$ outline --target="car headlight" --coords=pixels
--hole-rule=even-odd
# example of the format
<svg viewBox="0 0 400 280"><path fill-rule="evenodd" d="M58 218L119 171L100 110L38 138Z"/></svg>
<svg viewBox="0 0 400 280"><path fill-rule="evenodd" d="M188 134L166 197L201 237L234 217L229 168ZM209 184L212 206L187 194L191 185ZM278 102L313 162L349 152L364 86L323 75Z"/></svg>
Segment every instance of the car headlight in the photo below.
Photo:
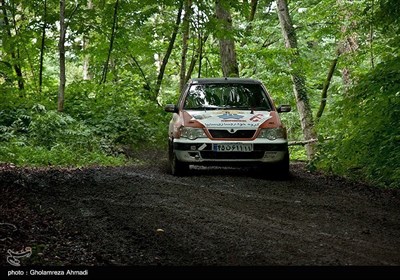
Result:
<svg viewBox="0 0 400 280"><path fill-rule="evenodd" d="M207 136L202 128L183 127L181 129L181 136L182 138L186 138L190 140L194 140L198 138L207 138Z"/></svg>
<svg viewBox="0 0 400 280"><path fill-rule="evenodd" d="M278 128L270 128L262 129L258 137L259 138L265 138L269 140L274 140L280 138L285 139L286 134L284 128L280 127Z"/></svg>

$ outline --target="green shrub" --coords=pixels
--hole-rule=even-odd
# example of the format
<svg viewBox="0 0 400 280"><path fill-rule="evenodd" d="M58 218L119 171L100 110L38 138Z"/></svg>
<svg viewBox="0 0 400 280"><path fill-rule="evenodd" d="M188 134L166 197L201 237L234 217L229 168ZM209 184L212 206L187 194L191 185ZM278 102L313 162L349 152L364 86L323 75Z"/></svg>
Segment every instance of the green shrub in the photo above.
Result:
<svg viewBox="0 0 400 280"><path fill-rule="evenodd" d="M380 64L376 68L366 75L362 76L358 83L351 92L339 105L335 112L341 117L333 124L337 126L336 134L333 140L320 144L321 148L317 160L319 166L337 173L365 179L378 185L383 186L399 187L400 177L400 128L398 124L400 117L400 58L394 58L393 60Z"/></svg>

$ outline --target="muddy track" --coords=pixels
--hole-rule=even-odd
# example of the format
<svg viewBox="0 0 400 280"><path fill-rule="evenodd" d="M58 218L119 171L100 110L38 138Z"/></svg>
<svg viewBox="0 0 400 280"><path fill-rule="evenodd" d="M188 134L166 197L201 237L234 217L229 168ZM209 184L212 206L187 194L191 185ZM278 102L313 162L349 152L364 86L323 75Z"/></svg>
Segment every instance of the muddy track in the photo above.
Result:
<svg viewBox="0 0 400 280"><path fill-rule="evenodd" d="M397 191L375 189L363 184L321 174L307 172L303 163L291 163L291 178L283 180L269 176L262 176L252 169L226 168L194 168L189 176L178 178L166 173L164 155L157 155L145 164L115 168L97 167L82 169L24 169L5 167L0 171L1 205L0 223L12 223L17 229L0 226L0 265L8 265L5 257L9 248L16 251L30 246L33 255L20 261L26 265L210 265L330 265L359 265L398 266L400 262L400 199Z"/></svg>

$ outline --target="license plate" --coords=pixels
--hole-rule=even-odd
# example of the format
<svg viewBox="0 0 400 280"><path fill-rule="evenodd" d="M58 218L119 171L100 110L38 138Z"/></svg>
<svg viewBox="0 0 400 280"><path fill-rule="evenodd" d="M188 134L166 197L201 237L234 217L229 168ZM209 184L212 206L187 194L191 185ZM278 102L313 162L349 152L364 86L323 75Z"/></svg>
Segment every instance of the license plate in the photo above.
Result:
<svg viewBox="0 0 400 280"><path fill-rule="evenodd" d="M234 143L230 143L232 144L213 144L213 151L220 152L252 152L253 150L253 144Z"/></svg>

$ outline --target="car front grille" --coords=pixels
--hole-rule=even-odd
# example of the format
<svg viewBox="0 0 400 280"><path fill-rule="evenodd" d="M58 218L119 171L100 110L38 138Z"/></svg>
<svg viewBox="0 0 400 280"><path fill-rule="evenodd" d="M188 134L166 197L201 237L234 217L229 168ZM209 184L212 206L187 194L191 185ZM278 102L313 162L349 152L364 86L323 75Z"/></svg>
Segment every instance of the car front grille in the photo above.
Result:
<svg viewBox="0 0 400 280"><path fill-rule="evenodd" d="M213 138L247 138L245 139L251 138L253 137L256 131L257 130L238 130L234 131L226 130L210 129L209 132Z"/></svg>

